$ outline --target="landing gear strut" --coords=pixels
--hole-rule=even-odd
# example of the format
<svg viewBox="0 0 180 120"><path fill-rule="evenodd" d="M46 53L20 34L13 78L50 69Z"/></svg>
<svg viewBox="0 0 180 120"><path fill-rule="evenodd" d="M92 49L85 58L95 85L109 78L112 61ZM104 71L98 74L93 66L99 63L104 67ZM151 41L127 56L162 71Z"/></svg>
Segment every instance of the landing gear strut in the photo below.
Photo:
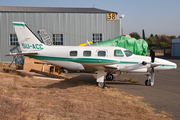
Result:
<svg viewBox="0 0 180 120"><path fill-rule="evenodd" d="M100 88L105 88L106 86L106 84L104 80L104 70L98 70L97 73L97 86L102 87Z"/></svg>

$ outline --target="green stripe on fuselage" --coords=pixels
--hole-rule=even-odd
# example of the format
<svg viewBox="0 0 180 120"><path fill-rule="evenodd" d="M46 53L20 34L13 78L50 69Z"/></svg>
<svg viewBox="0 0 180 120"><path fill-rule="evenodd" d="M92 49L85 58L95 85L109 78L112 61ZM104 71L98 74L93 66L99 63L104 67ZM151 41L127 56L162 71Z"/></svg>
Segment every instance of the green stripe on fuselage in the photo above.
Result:
<svg viewBox="0 0 180 120"><path fill-rule="evenodd" d="M159 66L172 67L178 67L175 65L164 65L163 64L159 65Z"/></svg>
<svg viewBox="0 0 180 120"><path fill-rule="evenodd" d="M20 26L25 27L25 25L23 24L17 23L13 23L14 26Z"/></svg>
<svg viewBox="0 0 180 120"><path fill-rule="evenodd" d="M120 61L119 64L140 64L138 62L134 62L124 61Z"/></svg>

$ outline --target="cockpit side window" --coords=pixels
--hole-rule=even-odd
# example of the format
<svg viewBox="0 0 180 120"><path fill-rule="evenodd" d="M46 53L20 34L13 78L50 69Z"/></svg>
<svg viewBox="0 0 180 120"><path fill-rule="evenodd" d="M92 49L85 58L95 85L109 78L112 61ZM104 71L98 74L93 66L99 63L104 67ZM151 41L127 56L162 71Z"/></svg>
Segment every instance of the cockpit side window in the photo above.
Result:
<svg viewBox="0 0 180 120"><path fill-rule="evenodd" d="M133 54L133 53L127 50L125 50L124 52L128 58L129 57Z"/></svg>
<svg viewBox="0 0 180 120"><path fill-rule="evenodd" d="M120 50L114 50L114 56L117 57L123 57L124 56L122 51Z"/></svg>

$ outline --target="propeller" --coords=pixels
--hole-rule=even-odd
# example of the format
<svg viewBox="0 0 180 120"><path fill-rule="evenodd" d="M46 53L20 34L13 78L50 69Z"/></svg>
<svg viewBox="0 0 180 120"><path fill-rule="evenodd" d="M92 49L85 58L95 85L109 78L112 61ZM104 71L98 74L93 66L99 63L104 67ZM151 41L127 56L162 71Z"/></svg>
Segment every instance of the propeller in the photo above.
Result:
<svg viewBox="0 0 180 120"><path fill-rule="evenodd" d="M155 67L154 66L154 64L153 64L155 60L155 53L151 48L150 52L151 60L151 68ZM144 61L143 60L142 65L146 65L147 63L148 62Z"/></svg>

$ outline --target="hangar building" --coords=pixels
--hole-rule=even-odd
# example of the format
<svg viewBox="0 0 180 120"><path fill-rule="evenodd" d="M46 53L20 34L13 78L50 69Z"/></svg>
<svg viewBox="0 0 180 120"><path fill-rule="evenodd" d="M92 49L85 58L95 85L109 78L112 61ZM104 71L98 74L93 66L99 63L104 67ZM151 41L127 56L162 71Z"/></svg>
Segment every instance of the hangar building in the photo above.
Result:
<svg viewBox="0 0 180 120"><path fill-rule="evenodd" d="M43 28L46 29L47 33L52 40L54 45L61 45L76 46L87 41L87 40L95 42L107 40L116 37L120 35L120 19L116 19L117 12L110 11L94 8L73 8L51 7L22 7L4 6L0 6L0 62L11 62L16 58L14 57L4 56L10 52L20 52L19 48L16 35L13 26L12 21L21 22L25 22L32 31L38 36L40 35L36 32Z"/></svg>
<svg viewBox="0 0 180 120"><path fill-rule="evenodd" d="M180 49L179 51L180 45L180 38L175 38L177 39L172 39L171 53L171 56L180 56Z"/></svg>

